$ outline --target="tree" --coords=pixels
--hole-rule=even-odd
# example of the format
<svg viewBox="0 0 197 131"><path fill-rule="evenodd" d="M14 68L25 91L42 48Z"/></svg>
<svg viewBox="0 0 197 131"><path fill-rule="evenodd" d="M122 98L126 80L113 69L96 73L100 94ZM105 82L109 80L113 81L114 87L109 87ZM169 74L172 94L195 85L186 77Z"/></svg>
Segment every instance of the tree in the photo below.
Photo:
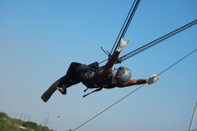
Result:
<svg viewBox="0 0 197 131"><path fill-rule="evenodd" d="M28 127L33 129L38 127L37 123L28 121L29 122L25 122L22 124L24 127Z"/></svg>
<svg viewBox="0 0 197 131"><path fill-rule="evenodd" d="M8 115L6 113L0 112L0 118L8 118Z"/></svg>

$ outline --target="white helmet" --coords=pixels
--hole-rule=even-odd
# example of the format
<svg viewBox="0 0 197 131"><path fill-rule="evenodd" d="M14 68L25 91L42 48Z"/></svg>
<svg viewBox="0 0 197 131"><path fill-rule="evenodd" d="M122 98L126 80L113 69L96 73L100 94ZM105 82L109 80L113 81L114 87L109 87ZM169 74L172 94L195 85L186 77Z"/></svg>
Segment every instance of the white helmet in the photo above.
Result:
<svg viewBox="0 0 197 131"><path fill-rule="evenodd" d="M122 67L122 66L118 68L116 75L118 77L118 81L121 83L124 83L130 80L131 76L131 72L128 68L124 67Z"/></svg>

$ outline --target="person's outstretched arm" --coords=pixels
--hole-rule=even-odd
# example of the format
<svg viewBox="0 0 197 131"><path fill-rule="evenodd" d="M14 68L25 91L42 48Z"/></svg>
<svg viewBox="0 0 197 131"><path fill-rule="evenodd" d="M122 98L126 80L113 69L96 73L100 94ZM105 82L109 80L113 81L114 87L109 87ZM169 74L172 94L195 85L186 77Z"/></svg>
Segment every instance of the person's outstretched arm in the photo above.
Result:
<svg viewBox="0 0 197 131"><path fill-rule="evenodd" d="M147 83L146 79L138 79L136 80L129 80L128 82L119 84L120 85L116 86L121 88L135 85L146 84Z"/></svg>
<svg viewBox="0 0 197 131"><path fill-rule="evenodd" d="M108 61L102 70L99 71L99 74L104 75L108 74L112 72L112 68L119 56L119 55L123 48L127 46L130 41L131 40L126 41L125 42L122 38L119 44L119 45L116 50L109 59Z"/></svg>
<svg viewBox="0 0 197 131"><path fill-rule="evenodd" d="M128 82L119 84L120 85L116 86L121 88L135 85L146 84L146 83L149 84L149 85L154 83L159 80L159 77L156 75L154 74L149 77L150 78L144 79L130 80Z"/></svg>

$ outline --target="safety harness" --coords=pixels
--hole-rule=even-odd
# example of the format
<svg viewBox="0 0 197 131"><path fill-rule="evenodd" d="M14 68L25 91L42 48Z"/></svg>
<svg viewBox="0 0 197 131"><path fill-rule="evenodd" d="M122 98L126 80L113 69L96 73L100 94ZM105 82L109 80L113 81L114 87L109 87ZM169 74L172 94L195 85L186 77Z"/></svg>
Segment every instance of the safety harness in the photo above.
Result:
<svg viewBox="0 0 197 131"><path fill-rule="evenodd" d="M85 70L85 71L81 73L81 77L83 81L81 82L86 85L87 88L83 91L85 92L90 88L98 88L93 91L87 94L83 95L83 98L95 92L100 91L104 88L102 87L101 87L93 83L94 81L94 77L95 75L102 67L99 68L99 64L98 62L94 62L94 63L88 65L89 68Z"/></svg>
<svg viewBox="0 0 197 131"><path fill-rule="evenodd" d="M106 81L106 83L105 84L107 85L104 85L99 83L95 81L97 81L96 78L97 73L102 69L103 69L103 66L101 67L100 68L98 62L95 62L87 66L90 67L83 72L81 74L82 83L88 87L83 91L85 92L89 89L96 88L98 89L96 89L91 92L84 95L83 94L83 98L95 92L101 91L104 88L106 88L111 85L111 81L112 74L109 74L106 78L108 79L106 80L110 80L110 81Z"/></svg>

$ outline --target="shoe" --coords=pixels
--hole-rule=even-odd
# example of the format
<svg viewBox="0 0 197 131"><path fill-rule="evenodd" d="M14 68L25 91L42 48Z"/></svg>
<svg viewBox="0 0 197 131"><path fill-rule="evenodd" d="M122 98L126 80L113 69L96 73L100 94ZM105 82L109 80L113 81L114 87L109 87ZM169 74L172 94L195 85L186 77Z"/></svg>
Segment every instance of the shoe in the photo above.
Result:
<svg viewBox="0 0 197 131"><path fill-rule="evenodd" d="M57 87L57 90L61 93L63 94L61 95L66 95L67 92L66 87L64 84L63 86L59 87Z"/></svg>

